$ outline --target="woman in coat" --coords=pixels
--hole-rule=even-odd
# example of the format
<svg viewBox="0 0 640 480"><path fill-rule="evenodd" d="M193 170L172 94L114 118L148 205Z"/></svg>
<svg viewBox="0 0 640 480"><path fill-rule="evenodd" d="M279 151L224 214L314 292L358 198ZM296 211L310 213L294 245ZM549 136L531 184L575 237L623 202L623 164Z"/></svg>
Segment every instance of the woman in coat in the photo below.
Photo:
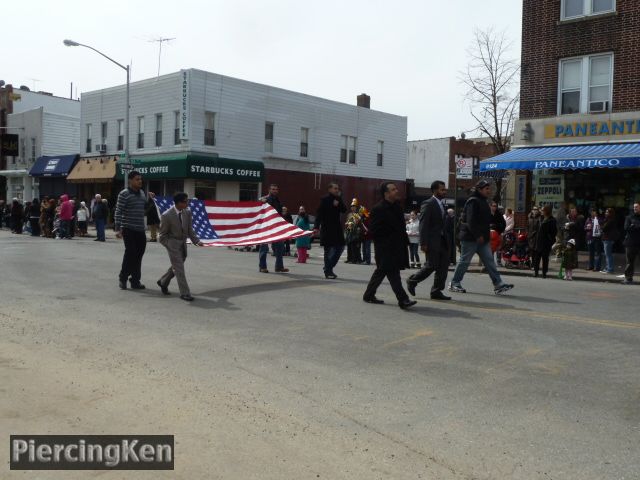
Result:
<svg viewBox="0 0 640 480"><path fill-rule="evenodd" d="M22 234L23 223L24 209L22 205L15 197L12 202L11 211L11 219L12 233Z"/></svg>
<svg viewBox="0 0 640 480"><path fill-rule="evenodd" d="M297 263L305 263L308 257L307 253L311 243L311 236L303 236L296 238L295 243L297 251ZM310 222L304 206L300 206L297 219L295 225L302 230L306 231L310 230Z"/></svg>
<svg viewBox="0 0 640 480"><path fill-rule="evenodd" d="M604 222L602 226L602 238L604 249L606 264L606 268L600 272L605 273L611 274L614 273L614 266L613 247L616 240L618 240L619 234L615 216L615 212L613 208L607 208L605 215Z"/></svg>
<svg viewBox="0 0 640 480"><path fill-rule="evenodd" d="M552 216L552 209L550 205L545 205L542 210L543 218L541 222L537 233L533 259L534 271L535 278L539 275L540 262L542 259L542 277L546 278L548 270L549 261L549 257L552 247L556 240L557 230L557 222Z"/></svg>

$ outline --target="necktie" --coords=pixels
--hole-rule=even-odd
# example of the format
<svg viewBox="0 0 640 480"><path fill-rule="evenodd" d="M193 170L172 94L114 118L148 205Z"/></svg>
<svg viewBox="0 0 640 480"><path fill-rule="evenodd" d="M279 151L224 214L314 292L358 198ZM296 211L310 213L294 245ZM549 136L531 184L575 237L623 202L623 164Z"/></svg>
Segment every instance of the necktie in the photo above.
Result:
<svg viewBox="0 0 640 480"><path fill-rule="evenodd" d="M182 215L183 212L181 210L178 214L178 216L181 228L181 230L184 234L184 227Z"/></svg>

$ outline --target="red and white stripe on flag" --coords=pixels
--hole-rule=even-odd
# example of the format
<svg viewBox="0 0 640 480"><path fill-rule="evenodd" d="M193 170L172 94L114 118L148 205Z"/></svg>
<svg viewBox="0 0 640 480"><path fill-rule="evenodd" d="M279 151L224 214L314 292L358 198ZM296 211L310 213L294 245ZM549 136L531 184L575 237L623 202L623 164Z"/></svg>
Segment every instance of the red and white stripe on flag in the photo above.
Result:
<svg viewBox="0 0 640 480"><path fill-rule="evenodd" d="M203 201L210 223L218 238L213 240L202 240L208 246L245 246L282 241L312 235L312 231L305 231L285 221L269 203L253 202Z"/></svg>

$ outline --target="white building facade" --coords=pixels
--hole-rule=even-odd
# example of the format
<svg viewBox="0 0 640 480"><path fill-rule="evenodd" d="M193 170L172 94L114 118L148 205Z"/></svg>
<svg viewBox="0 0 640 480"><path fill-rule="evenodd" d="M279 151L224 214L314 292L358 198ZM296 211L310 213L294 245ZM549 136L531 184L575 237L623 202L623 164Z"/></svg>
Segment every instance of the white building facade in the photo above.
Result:
<svg viewBox="0 0 640 480"><path fill-rule="evenodd" d="M394 180L402 189L406 176L406 117L379 112L360 106L346 104L194 69L190 69L133 83L130 87L130 157L149 182L148 188L168 195L179 189L204 199L231 200L255 200L263 189L259 184L276 183L280 185L282 199L294 206L309 203L311 210L324 193L327 182L338 181L347 195L366 198L369 203L374 199L375 189L381 180ZM82 94L81 133L82 155L121 155L124 149L125 85ZM115 178L122 178L120 170Z"/></svg>
<svg viewBox="0 0 640 480"><path fill-rule="evenodd" d="M29 172L38 158L48 156L77 154L80 137L80 102L47 94L22 90L14 90L12 97L12 113L7 115L7 132L18 136L18 156L6 156L6 168L0 174L6 177L6 199L17 198L24 202L40 196L38 178L30 177Z"/></svg>

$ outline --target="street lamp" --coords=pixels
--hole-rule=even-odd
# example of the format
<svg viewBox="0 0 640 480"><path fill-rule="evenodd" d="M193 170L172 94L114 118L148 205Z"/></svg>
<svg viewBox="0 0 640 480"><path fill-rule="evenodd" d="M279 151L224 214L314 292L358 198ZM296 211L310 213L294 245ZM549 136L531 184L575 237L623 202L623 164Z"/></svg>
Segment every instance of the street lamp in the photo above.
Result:
<svg viewBox="0 0 640 480"><path fill-rule="evenodd" d="M129 156L129 121L130 99L130 65L125 66L119 63L98 50L88 45L82 44L66 38L63 42L65 46L73 46L71 47L80 46L90 49L94 51L118 66L126 71L126 104L125 127L125 139L124 152L126 169L133 169Z"/></svg>

